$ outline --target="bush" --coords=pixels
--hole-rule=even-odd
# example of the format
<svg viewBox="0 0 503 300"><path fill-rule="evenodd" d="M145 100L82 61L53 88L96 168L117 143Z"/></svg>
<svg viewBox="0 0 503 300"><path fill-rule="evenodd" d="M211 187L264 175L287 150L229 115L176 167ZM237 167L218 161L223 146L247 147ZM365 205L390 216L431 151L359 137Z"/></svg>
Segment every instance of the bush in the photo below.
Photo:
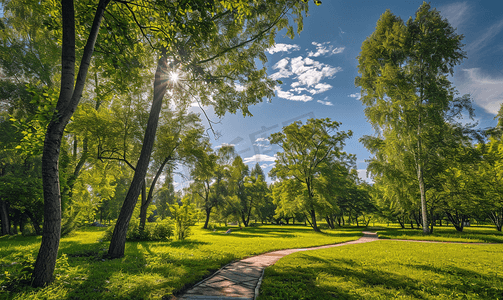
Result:
<svg viewBox="0 0 503 300"><path fill-rule="evenodd" d="M172 215L175 222L175 234L178 240L183 240L190 235L190 226L193 226L195 224L196 216L196 209L194 204L189 204L188 198L183 198L180 206L177 202L169 206L169 209Z"/></svg>
<svg viewBox="0 0 503 300"><path fill-rule="evenodd" d="M144 231L140 233L139 226L139 219L135 218L132 218L129 224L128 229L126 236L126 240L132 241L134 240L155 241L159 241L166 240L170 239L173 234L173 220L167 219L156 222L150 223L148 221L145 225ZM103 236L103 240L110 241L112 237L115 225L107 228Z"/></svg>

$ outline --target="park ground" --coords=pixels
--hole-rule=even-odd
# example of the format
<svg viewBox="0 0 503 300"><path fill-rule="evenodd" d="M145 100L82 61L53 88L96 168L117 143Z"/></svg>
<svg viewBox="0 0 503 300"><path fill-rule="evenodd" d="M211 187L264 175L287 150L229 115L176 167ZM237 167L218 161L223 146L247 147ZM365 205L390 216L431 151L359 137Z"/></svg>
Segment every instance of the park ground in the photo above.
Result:
<svg viewBox="0 0 503 300"><path fill-rule="evenodd" d="M362 236L361 230L376 230L382 240L375 242L292 254L285 257L273 266L266 269L260 291L259 299L456 299L503 299L503 234L490 227L480 226L465 228L464 232L456 232L453 227L437 227L432 236L423 236L420 230L400 229L384 225L373 227L345 227L316 233L308 226L259 226L240 229L236 227L217 227L205 231L197 225L192 228L192 235L184 241L142 242L127 242L125 256L120 259L110 260L105 258L108 242L101 241L105 228L89 227L62 238L54 282L45 288L34 289L26 285L40 242L40 237L8 236L0 237L0 299L169 299L211 274L229 262L275 250L307 247L338 243L355 240ZM411 241L387 241L386 239L421 240L442 241L447 243L419 243ZM228 228L232 230L231 234L224 234Z"/></svg>

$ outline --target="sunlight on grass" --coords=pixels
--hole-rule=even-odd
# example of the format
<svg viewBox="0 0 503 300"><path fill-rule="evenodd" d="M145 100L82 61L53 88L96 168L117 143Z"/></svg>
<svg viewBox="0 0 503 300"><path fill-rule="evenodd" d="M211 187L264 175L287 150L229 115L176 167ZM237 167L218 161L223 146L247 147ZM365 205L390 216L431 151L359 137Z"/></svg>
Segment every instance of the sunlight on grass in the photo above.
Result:
<svg viewBox="0 0 503 300"><path fill-rule="evenodd" d="M56 267L54 284L42 289L33 289L26 286L14 291L2 291L6 299L158 299L183 289L187 285L194 284L231 261L274 250L314 246L337 243L358 239L361 235L361 229L347 228L336 230L327 230L323 233L315 233L310 227L298 226L265 226L240 229L232 226L232 234L225 234L226 228L218 228L214 231L200 229L200 225L192 228L193 235L184 241L158 242L127 242L125 257L111 261L103 258L108 248L108 243L99 242L103 233L104 228L89 228L61 239L60 254L65 253L68 257L60 258ZM40 242L40 237L12 237L0 240L0 253L1 272L19 273L20 265L10 262L26 260L27 255L34 261ZM0 278L0 285L4 286L6 276Z"/></svg>
<svg viewBox="0 0 503 300"><path fill-rule="evenodd" d="M501 271L503 267L501 256L503 245L485 245L423 244L389 241L378 241L369 243L292 254L282 259L277 264L265 270L265 275L259 299L398 299L501 299L503 295L503 284Z"/></svg>

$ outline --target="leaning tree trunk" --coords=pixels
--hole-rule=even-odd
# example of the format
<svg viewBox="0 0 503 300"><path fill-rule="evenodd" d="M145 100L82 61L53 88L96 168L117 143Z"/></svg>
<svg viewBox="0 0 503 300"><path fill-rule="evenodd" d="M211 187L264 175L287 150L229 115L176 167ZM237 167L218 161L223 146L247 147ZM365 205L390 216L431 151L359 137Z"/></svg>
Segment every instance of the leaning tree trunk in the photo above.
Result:
<svg viewBox="0 0 503 300"><path fill-rule="evenodd" d="M61 140L66 126L80 101L96 40L105 9L110 0L100 0L87 42L85 46L76 83L75 79L75 16L73 0L62 0L62 18L63 22L61 86L60 93L53 118L48 126L44 142L42 161L42 168L44 203L44 221L41 246L36 259L32 276L32 285L36 287L44 286L52 281L55 267L61 233L61 200L58 165Z"/></svg>
<svg viewBox="0 0 503 300"><path fill-rule="evenodd" d="M167 60L165 55L162 55L158 62L154 83L154 94L153 101L144 137L142 149L136 167L133 179L125 199L115 226L108 252L109 257L114 258L118 258L124 256L127 229L142 187L144 179L146 175L155 139L159 116L162 106L162 100L166 92L167 86L166 76L167 72L166 67Z"/></svg>

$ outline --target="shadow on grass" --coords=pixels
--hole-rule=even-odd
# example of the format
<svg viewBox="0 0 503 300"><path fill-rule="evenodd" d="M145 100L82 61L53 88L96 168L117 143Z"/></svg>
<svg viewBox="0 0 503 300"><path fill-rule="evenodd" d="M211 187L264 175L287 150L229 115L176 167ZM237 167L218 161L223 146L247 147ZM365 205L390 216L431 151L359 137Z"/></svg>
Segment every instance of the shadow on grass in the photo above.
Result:
<svg viewBox="0 0 503 300"><path fill-rule="evenodd" d="M313 257L308 254L303 254L302 259L305 263L301 266L277 268L273 266L272 268L266 269L259 299L277 299L281 298L288 299L332 299L336 298L349 299L362 299L364 295L359 295L355 293L354 288L345 288L331 284L327 284L320 278L320 274L327 274L332 277L343 277L345 281L350 282L352 287L357 284L363 288L375 288L379 287L390 291L390 293L379 295L384 298L391 297L396 293L392 290L398 291L410 298L423 299L420 290L415 281L407 277L388 272L368 270L360 268L358 263L351 260L341 259L332 259L328 260L317 257ZM331 278L329 282L335 282Z"/></svg>
<svg viewBox="0 0 503 300"><path fill-rule="evenodd" d="M404 229L390 228L378 230L377 232L380 238L387 239L401 239L409 237L421 237L419 239L441 241L449 241L453 239L462 239L462 242L480 242L478 240L487 243L503 243L503 233L498 232L485 229L469 228L462 232L458 232L452 227L436 227L432 235L424 235L421 229L412 229L408 228Z"/></svg>
<svg viewBox="0 0 503 300"><path fill-rule="evenodd" d="M413 267L421 270L430 272L442 276L448 276L453 277L452 280L446 280L446 283L435 283L435 285L440 285L447 291L458 291L466 294L469 293L480 296L481 298L490 299L499 299L503 298L503 290L495 287L493 283L499 280L497 276L489 276L474 271L452 266L447 266L443 268L434 267L429 265L407 265L407 267Z"/></svg>
<svg viewBox="0 0 503 300"><path fill-rule="evenodd" d="M211 243L194 240L182 240L180 241L173 241L168 244L170 246L176 248L180 248L193 249L197 248L202 245L207 245Z"/></svg>

